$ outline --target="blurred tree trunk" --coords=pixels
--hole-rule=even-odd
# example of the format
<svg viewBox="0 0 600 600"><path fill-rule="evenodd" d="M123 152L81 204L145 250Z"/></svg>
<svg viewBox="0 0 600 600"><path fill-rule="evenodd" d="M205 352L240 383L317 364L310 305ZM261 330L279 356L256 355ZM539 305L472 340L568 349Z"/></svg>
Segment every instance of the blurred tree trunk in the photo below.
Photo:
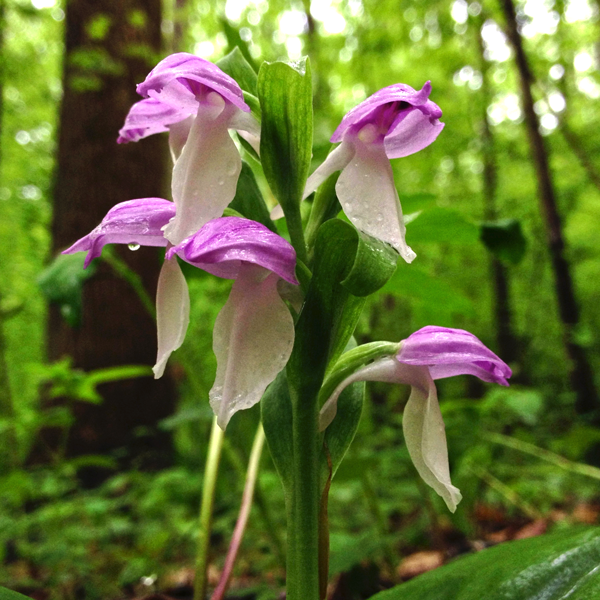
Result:
<svg viewBox="0 0 600 600"><path fill-rule="evenodd" d="M497 167L494 140L487 112L491 100L488 64L484 55L484 42L482 36L482 29L484 21L483 15L477 22L477 41L480 59L480 68L482 75L482 95L481 132L483 152L483 175L484 219L491 221L495 220L499 217L496 204L497 188ZM499 355L507 362L513 362L517 360L519 347L518 342L513 332L513 322L511 306L510 287L507 267L493 255L491 261L491 270L494 300L494 319L496 327L496 336Z"/></svg>
<svg viewBox="0 0 600 600"><path fill-rule="evenodd" d="M508 37L513 47L520 78L522 107L538 181L538 193L541 205L541 211L545 222L550 255L555 278L555 285L560 317L564 330L566 352L570 362L570 377L572 387L576 394L576 408L581 414L599 409L599 402L592 371L584 350L575 340L575 331L580 319L579 308L575 295L570 266L565 256L565 243L550 169L547 149L539 130L539 123L534 108L532 89L534 81L523 46L518 26L513 0L502 0L501 2L506 20Z"/></svg>
<svg viewBox="0 0 600 600"><path fill-rule="evenodd" d="M139 99L134 88L156 63L161 44L161 0L70 0L66 5L66 40L57 170L52 227L54 253L58 252L92 230L114 204L131 199L163 195L167 165L164 141L158 135L134 144L116 145L117 134L131 105ZM51 361L68 354L73 357L74 366L85 370L125 364L153 364L156 356L156 326L131 287L115 275L106 263L99 261L97 273L84 287L82 326L77 329L70 329L53 306L50 310L48 348ZM170 454L170 437L156 430L156 422L172 413L174 405L174 385L168 375L156 382L150 377L104 384L99 389L105 401L100 405L78 404L76 411L77 421L70 434L67 452L72 455L104 452L125 448L127 457L136 460L136 465L161 466ZM141 278L146 289L154 296L161 261L155 248L143 248L136 252L117 246L120 256Z"/></svg>

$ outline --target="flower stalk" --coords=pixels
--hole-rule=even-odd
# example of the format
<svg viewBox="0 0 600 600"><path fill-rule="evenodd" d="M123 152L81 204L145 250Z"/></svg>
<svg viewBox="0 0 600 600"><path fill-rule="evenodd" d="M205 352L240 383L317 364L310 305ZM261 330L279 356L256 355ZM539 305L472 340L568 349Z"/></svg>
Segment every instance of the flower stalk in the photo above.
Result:
<svg viewBox="0 0 600 600"><path fill-rule="evenodd" d="M207 580L208 554L209 550L212 519L218 471L223 444L224 432L218 425L216 416L212 423L204 475L199 521L198 544L196 562L193 600L204 600L206 594Z"/></svg>
<svg viewBox="0 0 600 600"><path fill-rule="evenodd" d="M222 600L230 583L231 577L236 560L247 524L253 502L255 486L257 481L260 460L264 445L265 437L263 427L259 424L253 443L248 465L245 483L240 510L232 538L225 561L224 568L217 586L210 600Z"/></svg>

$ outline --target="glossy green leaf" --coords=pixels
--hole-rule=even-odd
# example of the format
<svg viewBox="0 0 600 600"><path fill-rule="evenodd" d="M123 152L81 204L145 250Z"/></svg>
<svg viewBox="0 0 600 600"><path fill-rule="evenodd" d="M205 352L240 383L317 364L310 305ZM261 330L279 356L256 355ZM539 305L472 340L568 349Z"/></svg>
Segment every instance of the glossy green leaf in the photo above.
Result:
<svg viewBox="0 0 600 600"><path fill-rule="evenodd" d="M513 219L503 219L498 221L482 223L480 227L480 239L489 251L501 261L510 265L516 265L521 262L525 254L527 245L527 241L523 233L520 221Z"/></svg>
<svg viewBox="0 0 600 600"><path fill-rule="evenodd" d="M242 160L242 169L239 177L235 197L228 207L248 218L259 222L276 232L277 230L269 216L269 212L256 181L253 171L247 163Z"/></svg>
<svg viewBox="0 0 600 600"><path fill-rule="evenodd" d="M63 317L71 327L78 327L81 321L82 305L82 292L84 282L94 274L95 270L94 262L85 271L82 266L86 255L82 253L67 255L58 255L53 261L38 277L38 283L42 293L48 302L57 304Z"/></svg>
<svg viewBox="0 0 600 600"><path fill-rule="evenodd" d="M315 393L319 390L323 379L325 366L339 357L351 337L365 302L365 298L382 287L393 274L398 256L394 250L382 243L359 232L352 226L338 219L332 219L321 225L315 246L315 258L313 274L306 300L297 324L295 346L287 369L303 379L300 385L314 385Z"/></svg>
<svg viewBox="0 0 600 600"><path fill-rule="evenodd" d="M434 207L426 209L407 225L407 239L412 243L434 243L441 242L457 244L477 244L479 235L477 226L463 217L459 212L452 209L440 207Z"/></svg>
<svg viewBox="0 0 600 600"><path fill-rule="evenodd" d="M600 528L590 528L571 530L524 540L508 542L463 558L375 596L374 600L510 600L594 600L600 597Z"/></svg>
<svg viewBox="0 0 600 600"><path fill-rule="evenodd" d="M31 598L29 597L3 587L0 587L0 600L31 600Z"/></svg>
<svg viewBox="0 0 600 600"><path fill-rule="evenodd" d="M265 175L273 193L287 215L288 211L297 211L302 197L311 161L313 124L312 105L312 83L309 59L304 59L298 63L288 64L283 62L265 63L261 66L258 77L258 94L262 115L261 146L261 158Z"/></svg>
<svg viewBox="0 0 600 600"><path fill-rule="evenodd" d="M237 45L232 51L222 58L216 64L220 69L235 80L243 91L248 92L254 96L257 96L257 75L250 63L246 59Z"/></svg>

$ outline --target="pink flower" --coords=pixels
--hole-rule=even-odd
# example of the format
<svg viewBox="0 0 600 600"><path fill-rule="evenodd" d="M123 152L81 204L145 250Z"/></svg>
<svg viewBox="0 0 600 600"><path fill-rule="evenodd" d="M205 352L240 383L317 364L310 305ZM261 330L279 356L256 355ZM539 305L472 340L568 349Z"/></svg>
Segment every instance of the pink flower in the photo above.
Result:
<svg viewBox="0 0 600 600"><path fill-rule="evenodd" d="M224 429L235 412L252 406L259 401L268 385L285 366L292 350L294 335L293 320L278 291L279 279L296 284L295 270L296 258L294 249L288 242L258 222L236 217L214 218L175 247L171 245L161 232L175 214L175 204L159 197L126 201L115 206L95 229L63 253L67 254L87 250L86 267L93 258L100 256L104 244L117 243L168 247L158 283L157 306L158 353L154 371L156 378L162 377L169 355L183 343L189 322L190 302L188 288L175 255L195 266L220 277L235 280L228 301L218 315L214 331L213 346L217 359L217 376L209 397L220 426Z"/></svg>
<svg viewBox="0 0 600 600"><path fill-rule="evenodd" d="M485 381L508 385L507 379L511 377L511 369L476 337L467 331L433 326L427 326L414 333L402 342L398 354L379 359L359 369L340 383L321 409L320 428L325 429L335 417L338 397L345 387L357 381L376 381L411 385L411 394L404 410L403 427L406 445L414 464L422 479L444 499L450 511L454 512L462 497L459 490L451 484L444 424L439 406L434 380L461 374L472 374Z"/></svg>

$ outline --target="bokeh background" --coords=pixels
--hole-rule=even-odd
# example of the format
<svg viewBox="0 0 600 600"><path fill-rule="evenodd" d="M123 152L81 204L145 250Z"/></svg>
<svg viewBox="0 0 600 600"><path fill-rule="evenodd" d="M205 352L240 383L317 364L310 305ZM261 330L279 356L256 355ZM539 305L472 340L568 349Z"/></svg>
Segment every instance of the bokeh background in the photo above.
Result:
<svg viewBox="0 0 600 600"><path fill-rule="evenodd" d="M402 440L401 421L407 389L371 384L359 432L333 485L330 503L332 598L363 598L474 548L598 520L600 464L599 335L600 107L600 2L596 0L439 0L305 0L164 0L0 0L0 584L45 599L134 597L158 590L185 593L191 582L203 464L211 419L208 396L216 368L211 348L212 325L231 284L190 268L186 272L192 295L192 319L187 338L159 384L148 376L156 346L152 306L161 255L156 249L107 248L94 268L82 272L82 256L55 259L59 252L92 229L112 205L135 197L169 196L170 160L163 136L118 147L117 132L136 97L135 84L168 52L189 51L215 62L237 46L257 69L263 61L294 60L308 54L312 64L315 114L314 168L329 152L329 138L345 112L382 87L402 81L417 89L430 80L446 126L436 143L415 155L392 162L407 223L407 240L419 256L412 265L400 264L392 280L371 300L356 331L359 342L402 339L428 323L470 330L508 362L515 372L509 389L493 388L467 376L439 382L454 481L466 498L453 516L417 477ZM233 597L277 598L283 585L284 511L280 485L267 451L262 459L256 503L236 570ZM235 416L227 432L211 542L212 582L218 576L237 514L249 450L259 416L257 408ZM275 200L249 157L268 203Z"/></svg>

